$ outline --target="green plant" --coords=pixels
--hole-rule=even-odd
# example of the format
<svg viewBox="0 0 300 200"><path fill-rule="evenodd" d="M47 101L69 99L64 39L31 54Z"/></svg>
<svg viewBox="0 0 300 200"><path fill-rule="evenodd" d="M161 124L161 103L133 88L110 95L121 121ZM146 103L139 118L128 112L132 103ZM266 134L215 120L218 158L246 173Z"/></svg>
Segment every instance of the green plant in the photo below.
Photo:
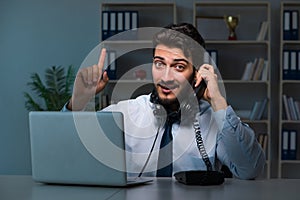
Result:
<svg viewBox="0 0 300 200"><path fill-rule="evenodd" d="M59 66L58 67L54 66L47 68L45 72L45 85L42 81L38 73L34 73L30 76L32 81L27 83L28 86L30 86L31 90L36 93L37 97L44 99L44 105L40 105L28 92L24 92L24 96L26 100L25 105L26 109L30 111L57 111L61 109L64 105L70 98L72 93L72 88L75 78L75 73L74 68L71 64L67 69L67 73L63 67Z"/></svg>

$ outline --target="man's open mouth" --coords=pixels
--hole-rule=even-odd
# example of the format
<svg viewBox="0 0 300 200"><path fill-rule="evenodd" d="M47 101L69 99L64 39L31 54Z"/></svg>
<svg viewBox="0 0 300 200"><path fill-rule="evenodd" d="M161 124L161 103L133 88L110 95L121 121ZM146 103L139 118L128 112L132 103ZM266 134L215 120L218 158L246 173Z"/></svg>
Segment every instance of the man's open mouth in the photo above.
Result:
<svg viewBox="0 0 300 200"><path fill-rule="evenodd" d="M168 85L158 84L159 88L160 86L163 92L170 92L175 89L179 87L178 85Z"/></svg>

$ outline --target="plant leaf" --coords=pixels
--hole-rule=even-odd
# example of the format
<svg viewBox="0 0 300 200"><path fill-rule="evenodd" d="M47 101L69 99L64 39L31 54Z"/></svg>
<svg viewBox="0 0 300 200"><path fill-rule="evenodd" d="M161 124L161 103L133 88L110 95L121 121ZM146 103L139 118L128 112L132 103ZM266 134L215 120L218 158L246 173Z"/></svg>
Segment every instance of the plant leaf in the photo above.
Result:
<svg viewBox="0 0 300 200"><path fill-rule="evenodd" d="M61 66L57 66L59 67L54 66L50 67L45 70L45 81L46 85L43 84L40 77L37 73L33 73L31 76L32 81L26 84L30 86L32 91L36 93L38 97L42 98L44 101L46 106L46 110L60 110L63 106L71 97L71 88L75 79L75 74L74 69L72 65L70 65L67 70L67 74L65 76L65 69ZM26 100L25 105L28 110L43 110L33 99L28 93L24 93Z"/></svg>
<svg viewBox="0 0 300 200"><path fill-rule="evenodd" d="M25 105L25 106L27 110L36 111L43 111L44 109L39 106L33 99L29 94L30 93L24 92L24 96L26 100Z"/></svg>

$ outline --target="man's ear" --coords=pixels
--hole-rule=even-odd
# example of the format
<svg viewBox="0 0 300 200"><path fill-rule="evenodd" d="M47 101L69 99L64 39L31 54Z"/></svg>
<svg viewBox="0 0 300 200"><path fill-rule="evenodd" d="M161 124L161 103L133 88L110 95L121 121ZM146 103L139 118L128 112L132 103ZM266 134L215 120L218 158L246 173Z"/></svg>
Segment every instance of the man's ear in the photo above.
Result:
<svg viewBox="0 0 300 200"><path fill-rule="evenodd" d="M198 70L194 65L193 67L193 73L194 79L197 79L196 75L197 75Z"/></svg>
<svg viewBox="0 0 300 200"><path fill-rule="evenodd" d="M193 70L193 78L194 76L193 80L192 85L193 83L192 87L194 88L195 83L196 85L197 79L197 74L198 70L194 65Z"/></svg>

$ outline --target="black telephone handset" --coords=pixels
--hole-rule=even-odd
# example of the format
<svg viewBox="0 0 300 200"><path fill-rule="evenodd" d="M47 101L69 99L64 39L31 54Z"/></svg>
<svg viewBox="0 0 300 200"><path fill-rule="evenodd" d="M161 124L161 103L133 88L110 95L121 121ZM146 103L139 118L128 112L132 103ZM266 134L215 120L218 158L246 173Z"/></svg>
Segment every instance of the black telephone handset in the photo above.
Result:
<svg viewBox="0 0 300 200"><path fill-rule="evenodd" d="M190 94L190 96L182 101L181 104L181 111L183 111L182 114L185 113L189 115L191 115L192 112L195 111L195 106L198 106L198 102L201 98L202 98L205 91L207 87L207 86L204 80L202 80L199 85L200 86L194 87L195 83L195 80L193 83L193 88L194 92ZM196 96L198 101L193 101L195 100L195 99Z"/></svg>
<svg viewBox="0 0 300 200"><path fill-rule="evenodd" d="M197 97L198 101L199 100L202 98L207 87L207 86L204 80L203 79L200 83L200 85L194 88L194 92Z"/></svg>

